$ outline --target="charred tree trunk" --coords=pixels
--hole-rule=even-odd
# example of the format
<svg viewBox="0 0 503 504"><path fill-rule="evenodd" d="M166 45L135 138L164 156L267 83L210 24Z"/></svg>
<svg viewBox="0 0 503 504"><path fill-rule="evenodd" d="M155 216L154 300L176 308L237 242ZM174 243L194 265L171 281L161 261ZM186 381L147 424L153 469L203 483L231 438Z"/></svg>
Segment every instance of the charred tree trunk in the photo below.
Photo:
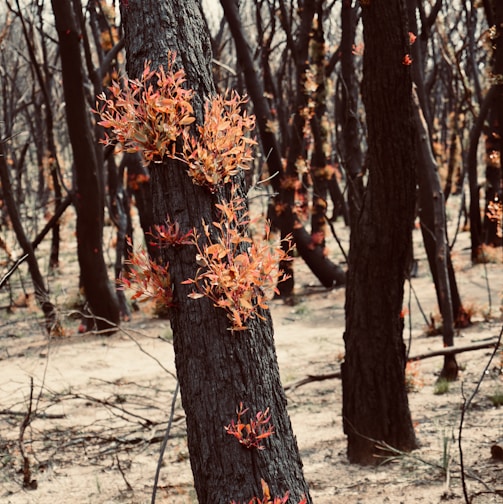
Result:
<svg viewBox="0 0 503 504"><path fill-rule="evenodd" d="M409 409L405 381L406 355L402 336L403 330L402 310L404 280L408 272L412 241L415 200L415 134L413 120L411 69L402 62L409 49L404 0L375 0L362 7L365 45L364 59L363 96L366 112L368 131L368 163L369 177L361 212L358 219L351 228L348 280L346 302L345 360L342 367L343 389L343 421L348 440L348 458L352 463L377 464L380 460L375 456L382 453L376 443L381 441L407 452L417 446Z"/></svg>
<svg viewBox="0 0 503 504"><path fill-rule="evenodd" d="M444 197L438 176L436 163L430 145L430 138L425 120L422 114L418 100L416 98L415 107L415 116L417 132L419 193L421 228L431 270L434 279L439 307L442 317L442 326L443 342L446 347L454 345L454 327L456 314L453 309L453 300L451 294L451 279L454 273L450 259L450 251L447 243L445 209ZM444 359L444 366L440 376L449 380L456 380L458 373L458 367L454 355L446 355Z"/></svg>
<svg viewBox="0 0 503 504"><path fill-rule="evenodd" d="M273 339L272 324L269 313L264 311L265 320L253 319L247 330L235 335L228 330L228 320L224 312L215 308L208 298L192 300L187 297L192 288L180 282L195 276L197 268L195 247L183 246L175 248L162 249L163 259L169 262L176 306L171 313L177 373L186 417L189 452L198 500L201 504L227 504L232 500L247 502L255 495L262 497L261 478L270 485L272 495L284 495L288 489L296 502L305 494L310 503L308 488L302 473L302 465L286 408L286 399L280 380ZM145 60L150 60L152 69L166 64L168 50L176 51L178 64L183 64L187 74L187 85L196 92L192 103L198 123L202 121L203 102L214 90L210 69L211 56L210 41L196 0L170 0L164 3L153 0L131 0L121 5L127 55L127 72L132 79L141 76ZM166 216L178 223L183 234L194 228L201 230L203 220L211 226L216 216L214 205L220 198L193 184L183 165L172 159L151 166L154 216L157 224L165 222ZM241 402L254 413L270 407L276 434L267 439L267 449L260 451L245 448L225 432L224 427L236 416L236 408Z"/></svg>
<svg viewBox="0 0 503 504"><path fill-rule="evenodd" d="M477 151L485 120L489 112L494 98L497 92L497 88L494 84L487 93L481 105L479 115L470 133L470 139L467 157L467 169L469 185L470 201L469 213L470 217L471 255L472 262L477 262L481 257L481 249L483 241L482 236L482 225L480 205L480 191L478 183L478 168Z"/></svg>
<svg viewBox="0 0 503 504"><path fill-rule="evenodd" d="M325 40L323 28L323 1L316 1L316 8L317 19L313 24L312 35L310 45L310 54L314 76L313 77L317 87L311 99L314 100L314 114L310 121L310 127L313 139L313 150L310 162L310 171L313 189L312 200L311 235L316 238L314 242L324 248L327 228L327 213L328 181L335 173L329 167L326 153L328 145L328 123L326 101L327 103L327 94L325 68Z"/></svg>
<svg viewBox="0 0 503 504"><path fill-rule="evenodd" d="M77 192L76 196L78 255L82 284L93 315L97 317L96 322L97 329L106 333L114 332L120 319L118 302L108 278L102 247L104 197L100 169L97 159L87 103L84 92L82 66L80 50L80 36L76 26L71 2L67 0L52 0L53 9L60 46L64 93L66 106L66 115L75 164Z"/></svg>
<svg viewBox="0 0 503 504"><path fill-rule="evenodd" d="M341 142L343 163L348 179L348 189L349 215L350 225L352 225L361 209L361 204L363 195L362 162L363 158L361 142L360 126L358 116L358 84L355 77L354 58L353 51L356 29L357 7L353 5L353 0L342 1L341 12L342 37L341 42L341 78L342 82L340 103L341 107L340 115L342 134Z"/></svg>
<svg viewBox="0 0 503 504"><path fill-rule="evenodd" d="M489 116L488 132L485 139L486 167L485 177L486 181L485 188L485 198L484 217L482 223L482 227L483 243L491 247L498 247L502 245L501 226L501 213L502 190L501 186L500 135L500 128L499 123L500 119L500 109L503 105L498 102L503 100L503 92L498 89L495 94L494 101Z"/></svg>
<svg viewBox="0 0 503 504"><path fill-rule="evenodd" d="M150 257L155 260L160 259L160 254L159 247L155 246L150 234L153 230L154 220L152 201L152 191L149 172L147 167L143 166L141 155L137 153L124 153L119 170L127 169L127 188L128 194L134 198L139 217L141 227L144 235L147 248Z"/></svg>
<svg viewBox="0 0 503 504"><path fill-rule="evenodd" d="M131 236L132 230L129 196L125 190L123 183L123 170L116 164L113 152L105 152L105 158L108 165L108 183L110 199L109 209L111 218L117 228L115 249L116 253L114 268L116 284L116 295L118 300L121 318L126 321L130 320L131 313L124 290L117 281L122 277L123 267L123 261L126 256L127 246L127 236Z"/></svg>
<svg viewBox="0 0 503 504"><path fill-rule="evenodd" d="M492 30L491 40L493 45L492 66L492 73L494 77L494 91L490 105L491 109L489 113L489 130L486 142L486 187L484 217L482 228L481 242L491 246L501 247L503 243L503 227L502 223L503 193L502 177L503 133L503 3L496 0L488 0L483 3L488 23ZM483 256L477 259L485 260Z"/></svg>

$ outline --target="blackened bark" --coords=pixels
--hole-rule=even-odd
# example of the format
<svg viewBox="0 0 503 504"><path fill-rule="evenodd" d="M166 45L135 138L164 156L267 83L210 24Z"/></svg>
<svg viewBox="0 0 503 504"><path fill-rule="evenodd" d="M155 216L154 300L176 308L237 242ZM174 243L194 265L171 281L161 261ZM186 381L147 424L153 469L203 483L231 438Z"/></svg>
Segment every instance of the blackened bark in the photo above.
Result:
<svg viewBox="0 0 503 504"><path fill-rule="evenodd" d="M227 317L207 299L193 300L186 298L192 288L180 282L194 276L197 268L194 246L162 249L163 258L169 261L176 305L171 314L177 372L186 419L190 458L198 500L202 504L227 504L232 500L247 502L255 495L262 497L260 480L264 479L270 486L272 495L283 495L289 489L294 501L306 494L310 503L307 485L302 474L302 465L286 408L286 399L280 380L273 339L272 324L269 313L264 313L266 320L253 320L246 331L236 335L229 331ZM128 75L132 78L139 78L145 61L150 59L152 69L166 64L168 50L177 51L177 65L182 64L187 72L187 85L196 92L193 104L197 120L201 123L203 102L214 90L210 72L211 52L209 39L197 1L172 0L165 2L154 0L129 0L121 9L126 43ZM218 198L193 184L182 163L166 160L162 163L151 166L154 216L157 223L164 223L167 215L181 226L182 233L194 228L200 229L202 220L209 224L215 219L214 204ZM270 406L276 433L267 440L265 451L247 450L224 431L224 426L230 423L240 402L253 414Z"/></svg>
<svg viewBox="0 0 503 504"><path fill-rule="evenodd" d="M493 67L492 72L495 76L496 80L495 84L496 90L490 116L490 130L486 144L486 155L487 159L486 170L486 180L485 215L483 226L484 241L487 245L499 247L503 245L501 214L497 214L502 210L503 192L502 178L503 134L503 3L493 0L490 2L496 33L494 39Z"/></svg>
<svg viewBox="0 0 503 504"><path fill-rule="evenodd" d="M495 247L501 246L502 241L501 232L501 218L495 218L494 212L491 212L491 207L498 206L502 200L501 179L500 146L500 142L499 111L502 91L497 88L492 107L488 119L488 131L485 140L486 165L485 176L486 181L485 186L485 200L484 217L482 223L482 234L484 244Z"/></svg>
<svg viewBox="0 0 503 504"><path fill-rule="evenodd" d="M348 179L349 223L352 225L361 209L361 204L363 195L362 162L363 158L361 142L360 126L358 116L358 85L355 74L353 49L355 40L357 15L356 14L357 6L353 4L353 0L344 0L341 7L341 24L342 28L341 51L341 64L342 94L340 102L340 115L342 131L342 149L343 166L346 172Z"/></svg>
<svg viewBox="0 0 503 504"><path fill-rule="evenodd" d="M80 38L74 18L71 2L67 0L52 0L60 48L67 122L74 158L77 188L75 203L77 214L77 225L78 255L82 284L93 315L97 316L96 323L97 329L109 333L115 331L120 319L117 299L108 279L102 246L104 198L100 169L96 157L95 144L92 133L88 108L84 92L82 66L80 51Z"/></svg>
<svg viewBox="0 0 503 504"><path fill-rule="evenodd" d="M344 430L348 437L348 458L352 463L377 464L376 454L381 453L375 441L382 441L407 452L417 446L410 415L404 375L406 360L401 316L404 280L408 272L412 241L411 232L414 218L415 186L415 134L413 125L412 86L409 67L401 62L409 50L405 5L403 0L374 0L362 8L365 46L364 59L363 96L366 112L368 132L368 162L369 178L360 215L351 232L348 278L346 302L345 360L342 367L343 389L343 412Z"/></svg>
<svg viewBox="0 0 503 504"><path fill-rule="evenodd" d="M328 141L328 121L326 117L327 109L326 105L327 95L325 69L325 40L323 28L323 1L316 1L316 12L318 20L313 23L313 30L310 46L310 54L314 71L314 77L317 87L314 94L315 112L310 122L313 139L313 151L310 162L310 170L313 188L311 224L311 234L321 236L323 241L317 240L321 244L320 248L325 246L327 213L328 179L336 173L330 173L327 166L328 162L326 152Z"/></svg>

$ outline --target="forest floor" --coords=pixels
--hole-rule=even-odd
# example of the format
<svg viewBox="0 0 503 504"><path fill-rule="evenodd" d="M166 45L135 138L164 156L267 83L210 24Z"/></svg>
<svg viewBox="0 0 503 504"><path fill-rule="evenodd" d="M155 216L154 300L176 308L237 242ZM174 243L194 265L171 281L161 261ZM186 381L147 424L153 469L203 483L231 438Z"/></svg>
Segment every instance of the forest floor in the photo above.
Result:
<svg viewBox="0 0 503 504"><path fill-rule="evenodd" d="M152 317L147 308L137 313L115 335L108 337L77 333L79 322L68 314L78 297L77 284L78 273L73 235L64 236L65 260L58 275L50 279L52 291L65 319L66 335L48 340L42 330L39 312L30 300L26 306L5 311L8 295L0 292L0 416L0 502L8 504L127 503L142 504L150 502L157 463L175 388L175 368L169 321ZM414 390L409 393L410 408L420 448L409 454L396 454L374 468L349 465L346 456L346 440L342 427L342 394L340 378L330 378L302 383L306 377L337 374L344 352L344 289L323 290L301 260L296 261L296 294L293 306L278 300L271 302L278 358L283 382L287 390L288 406L314 504L465 502L462 485L463 478L471 503L503 503L503 461L493 456L503 444L503 408L494 405L503 398L502 352L497 353L486 370L493 350L489 348L459 354L457 359L461 369L460 378L443 389L436 383L444 358L434 357L418 361L408 375ZM496 340L503 324L500 310L503 275L501 263L471 266L468 233L461 233L452 256L462 300L472 313L472 325L456 333L456 346L464 346ZM431 317L439 323L436 298L419 232L414 231L418 276L405 286L405 305L409 307L404 335L411 357L443 348L441 336L431 334ZM160 475L157 494L157 503L183 504L196 503L184 428L184 414L178 397L175 405L173 423ZM465 415L461 440L464 474L460 471L459 425L463 405L484 378ZM334 243L331 251L336 261L342 260ZM347 245L347 231L341 228L341 239Z"/></svg>

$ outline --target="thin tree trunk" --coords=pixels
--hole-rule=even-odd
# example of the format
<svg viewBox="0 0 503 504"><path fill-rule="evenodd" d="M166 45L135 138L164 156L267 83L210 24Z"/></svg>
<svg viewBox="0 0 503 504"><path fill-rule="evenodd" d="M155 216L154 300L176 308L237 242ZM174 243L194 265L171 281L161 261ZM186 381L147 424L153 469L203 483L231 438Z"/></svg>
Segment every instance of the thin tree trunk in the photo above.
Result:
<svg viewBox="0 0 503 504"><path fill-rule="evenodd" d="M121 318L127 321L131 315L131 311L128 304L124 290L118 283L123 271L123 261L125 257L127 244L127 234L131 227L131 223L129 197L123 186L123 171L116 164L113 152L107 152L105 156L108 166L108 183L110 199L110 203L109 207L110 215L117 229L115 250L116 254L114 268L116 284L116 295L118 300Z"/></svg>
<svg viewBox="0 0 503 504"><path fill-rule="evenodd" d="M120 320L118 301L109 281L102 246L104 198L101 180L101 169L95 156L95 144L92 134L88 108L83 86L82 65L80 51L80 36L76 26L70 0L52 0L60 48L67 121L74 159L77 185L76 197L78 256L81 274L81 281L93 315L97 316L96 323L98 330L107 333L114 332Z"/></svg>
<svg viewBox="0 0 503 504"><path fill-rule="evenodd" d="M478 147L485 120L490 110L494 98L497 92L497 88L494 84L487 93L481 105L478 117L470 133L470 137L469 148L467 156L467 168L469 184L470 202L469 212L470 217L471 255L472 262L480 260L481 247L483 242L482 235L482 225L480 205L480 191L478 183L478 162L477 157Z"/></svg>
<svg viewBox="0 0 503 504"><path fill-rule="evenodd" d="M416 96L415 97L414 109L417 132L418 158L418 170L420 210L421 223L423 234L428 236L434 244L434 261L430 259L432 252L428 253L430 265L435 282L439 307L442 317L442 330L444 346L454 346L454 314L451 293L451 285L448 272L448 264L450 257L450 251L447 243L445 209L444 197L438 176L436 163L431 149L429 132ZM446 355L444 359L444 366L441 373L441 377L451 380L457 379L458 367L454 355ZM433 218L425 220L423 213ZM426 248L431 251L431 247Z"/></svg>
<svg viewBox="0 0 503 504"><path fill-rule="evenodd" d="M341 76L342 82L340 103L341 107L342 147L343 165L348 178L348 189L349 215L350 227L354 223L361 208L363 194L362 163L363 158L359 119L358 118L358 84L355 77L354 58L353 52L356 30L356 11L357 7L353 5L353 0L342 1L341 12L342 37L341 42Z"/></svg>

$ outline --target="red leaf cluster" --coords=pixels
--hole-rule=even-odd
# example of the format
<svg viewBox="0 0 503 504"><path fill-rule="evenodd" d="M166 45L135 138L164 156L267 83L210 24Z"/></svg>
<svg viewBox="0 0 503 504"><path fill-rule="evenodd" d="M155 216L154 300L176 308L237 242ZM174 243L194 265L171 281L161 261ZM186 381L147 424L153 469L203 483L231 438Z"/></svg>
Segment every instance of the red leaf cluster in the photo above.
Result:
<svg viewBox="0 0 503 504"><path fill-rule="evenodd" d="M247 448L255 448L262 451L266 448L261 444L263 440L274 434L274 427L270 423L271 415L269 415L269 407L264 412L260 411L247 423L242 423L242 416L250 410L243 407L242 401L236 411L237 415L237 423L233 419L230 424L224 428L228 434L233 435L241 444Z"/></svg>
<svg viewBox="0 0 503 504"><path fill-rule="evenodd" d="M287 504L289 497L289 492L286 492L283 497L277 497L271 498L270 491L268 484L262 479L261 481L263 497L262 498L254 497L250 500L248 504ZM303 498L298 504L307 504L307 499ZM231 504L241 504L234 501L232 501Z"/></svg>

